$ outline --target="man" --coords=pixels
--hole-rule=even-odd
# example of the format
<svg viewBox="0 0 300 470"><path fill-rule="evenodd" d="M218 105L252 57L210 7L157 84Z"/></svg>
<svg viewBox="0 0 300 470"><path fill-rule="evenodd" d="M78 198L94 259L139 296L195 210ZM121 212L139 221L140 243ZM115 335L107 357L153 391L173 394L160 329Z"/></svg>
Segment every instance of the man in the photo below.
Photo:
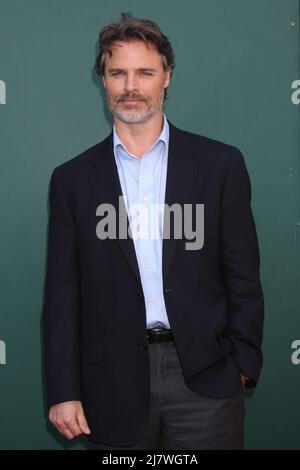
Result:
<svg viewBox="0 0 300 470"><path fill-rule="evenodd" d="M250 204L250 181L241 152L235 147L175 128L162 111L175 61L170 41L152 21L133 18L130 14L122 14L119 22L105 27L100 34L100 53L95 64L106 90L108 106L114 118L113 130L107 138L78 156L54 169L51 180L50 199L51 208L44 313L45 369L50 420L68 440L83 433L88 436L91 449L220 449L242 449L245 410L244 387L256 387L262 364L263 296L259 276L259 253L256 231ZM176 235L183 222L166 215L173 205L180 209L188 224L196 225L194 247L187 232ZM165 205L165 211L149 211L153 216L147 219L147 208ZM149 235L155 224L157 237ZM112 217L116 227L110 224Z"/></svg>

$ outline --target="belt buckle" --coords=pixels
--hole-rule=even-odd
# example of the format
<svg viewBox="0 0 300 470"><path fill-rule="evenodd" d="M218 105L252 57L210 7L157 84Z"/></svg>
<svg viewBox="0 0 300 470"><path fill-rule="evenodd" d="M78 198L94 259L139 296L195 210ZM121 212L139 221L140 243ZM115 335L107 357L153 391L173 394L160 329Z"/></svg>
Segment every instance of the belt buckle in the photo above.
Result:
<svg viewBox="0 0 300 470"><path fill-rule="evenodd" d="M151 328L147 334L147 336L148 342L151 338L154 341L158 339L168 330L164 327L153 327L155 328Z"/></svg>
<svg viewBox="0 0 300 470"><path fill-rule="evenodd" d="M166 328L158 326L159 327L155 327L151 329L154 333L166 330Z"/></svg>
<svg viewBox="0 0 300 470"><path fill-rule="evenodd" d="M161 330L161 328L159 327L153 327L155 328L150 328L147 333L147 337L148 341L152 338L153 340L156 336L157 331Z"/></svg>

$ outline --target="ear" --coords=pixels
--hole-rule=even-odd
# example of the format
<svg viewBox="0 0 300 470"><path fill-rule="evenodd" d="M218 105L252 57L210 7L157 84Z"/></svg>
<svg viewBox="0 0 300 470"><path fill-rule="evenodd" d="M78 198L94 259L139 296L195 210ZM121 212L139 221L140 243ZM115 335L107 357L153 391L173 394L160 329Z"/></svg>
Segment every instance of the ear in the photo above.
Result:
<svg viewBox="0 0 300 470"><path fill-rule="evenodd" d="M165 70L165 75L164 88L167 88L169 86L171 73L171 67L168 67L166 71Z"/></svg>

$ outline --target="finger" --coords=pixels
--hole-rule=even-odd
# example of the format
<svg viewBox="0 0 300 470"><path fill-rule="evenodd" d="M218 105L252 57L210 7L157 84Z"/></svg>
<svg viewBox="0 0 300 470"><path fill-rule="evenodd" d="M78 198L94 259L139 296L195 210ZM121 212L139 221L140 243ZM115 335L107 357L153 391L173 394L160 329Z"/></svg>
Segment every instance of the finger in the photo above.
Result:
<svg viewBox="0 0 300 470"><path fill-rule="evenodd" d="M73 432L73 430L71 424L72 424L70 420L60 418L56 421L55 425L56 427L61 433L62 434L69 439L73 438L76 436L76 432Z"/></svg>
<svg viewBox="0 0 300 470"><path fill-rule="evenodd" d="M58 430L61 435L65 435L64 434L62 427L57 424L54 424L55 428Z"/></svg>
<svg viewBox="0 0 300 470"><path fill-rule="evenodd" d="M77 417L78 423L82 432L85 434L90 434L91 432L91 430L90 430L86 419L84 413L82 409L78 411Z"/></svg>
<svg viewBox="0 0 300 470"><path fill-rule="evenodd" d="M61 427L62 433L66 438L70 440L74 438L75 437L71 431L68 427Z"/></svg>
<svg viewBox="0 0 300 470"><path fill-rule="evenodd" d="M63 420L59 419L53 423L55 427L62 435L66 437L66 432L69 434L67 431L68 431L68 427L64 422Z"/></svg>
<svg viewBox="0 0 300 470"><path fill-rule="evenodd" d="M81 429L76 418L73 420L75 421L69 422L67 426L70 432L75 436L80 436L78 435L82 434L82 430Z"/></svg>
<svg viewBox="0 0 300 470"><path fill-rule="evenodd" d="M72 435L74 437L81 434L81 430L78 425L75 412L68 416L60 416L60 418L57 423L60 427L65 434L66 430L68 430Z"/></svg>
<svg viewBox="0 0 300 470"><path fill-rule="evenodd" d="M49 419L51 423L55 426L56 424L57 419L58 419L57 413L55 409L51 408L49 414Z"/></svg>
<svg viewBox="0 0 300 470"><path fill-rule="evenodd" d="M55 409L51 409L50 413L49 414L49 419L51 423L60 433L60 434L64 435L62 428L60 425L58 417L58 415Z"/></svg>

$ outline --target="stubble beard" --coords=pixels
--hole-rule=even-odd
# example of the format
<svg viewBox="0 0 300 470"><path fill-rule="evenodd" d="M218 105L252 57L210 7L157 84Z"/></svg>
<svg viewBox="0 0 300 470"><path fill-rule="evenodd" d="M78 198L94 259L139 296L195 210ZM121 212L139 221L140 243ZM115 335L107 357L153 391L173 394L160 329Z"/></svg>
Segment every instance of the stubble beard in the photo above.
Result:
<svg viewBox="0 0 300 470"><path fill-rule="evenodd" d="M159 100L156 102L151 101L146 98L135 96L127 96L124 98L131 99L143 99L142 103L138 103L126 104L127 108L120 109L122 105L120 100L115 101L111 104L107 95L108 106L114 117L125 123L130 124L144 123L151 119L154 115L162 111L163 107L164 99L164 88L162 88Z"/></svg>

